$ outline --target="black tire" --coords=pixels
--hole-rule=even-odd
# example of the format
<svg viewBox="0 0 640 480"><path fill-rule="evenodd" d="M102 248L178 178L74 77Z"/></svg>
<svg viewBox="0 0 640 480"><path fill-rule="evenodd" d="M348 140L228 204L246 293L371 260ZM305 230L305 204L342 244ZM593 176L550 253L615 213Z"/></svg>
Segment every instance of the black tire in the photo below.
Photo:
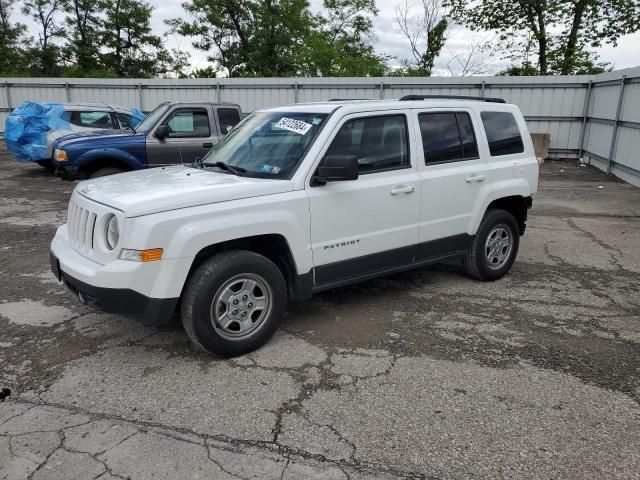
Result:
<svg viewBox="0 0 640 480"><path fill-rule="evenodd" d="M511 213L498 209L490 209L485 213L477 232L472 241L463 260L463 265L467 274L472 278L484 281L495 281L507 274L515 260L519 246L519 231L517 221ZM491 255L491 261L488 257L489 252L492 252L491 248L487 248L487 241L490 234L494 237L508 231L511 241L509 250L505 247L495 247L499 253ZM504 259L499 260L502 255Z"/></svg>
<svg viewBox="0 0 640 480"><path fill-rule="evenodd" d="M50 159L45 159L43 160L37 160L36 163L40 166L50 171L54 171L54 166L52 160Z"/></svg>
<svg viewBox="0 0 640 480"><path fill-rule="evenodd" d="M182 297L181 308L182 323L186 332L195 345L204 351L225 357L231 357L246 354L260 347L272 337L285 313L287 302L287 288L283 274L275 264L265 257L254 252L243 250L234 250L215 255L196 269L188 280ZM249 313L250 303L234 307L231 302L245 298L243 285L237 294L240 298L225 302L218 296L228 291L234 281L241 282L245 275L263 283L262 288L267 289L270 296L268 311L264 308L264 315L255 321L254 330L249 330L244 337L239 329L236 338L228 338L236 334L232 331L233 321L226 330L218 323L215 311L220 304L232 309L239 308L241 313L248 314L251 318L255 312ZM224 314L228 315L227 320L239 310L227 310ZM236 321L237 328L242 329L241 322Z"/></svg>
<svg viewBox="0 0 640 480"><path fill-rule="evenodd" d="M121 169L116 167L106 167L104 168L99 169L88 176L90 177L88 178L92 179L106 176L115 174L122 173L125 171Z"/></svg>

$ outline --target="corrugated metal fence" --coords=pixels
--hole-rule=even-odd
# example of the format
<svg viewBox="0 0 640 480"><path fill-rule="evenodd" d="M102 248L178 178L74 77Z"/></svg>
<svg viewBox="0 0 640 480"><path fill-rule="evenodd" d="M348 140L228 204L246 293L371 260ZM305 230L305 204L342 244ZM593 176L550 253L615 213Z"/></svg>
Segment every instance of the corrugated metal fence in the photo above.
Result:
<svg viewBox="0 0 640 480"><path fill-rule="evenodd" d="M84 79L10 78L0 79L0 129L4 131L4 121L8 112L26 100L69 102L106 102L114 105L135 106L148 111L164 100L212 100L238 103L246 112L265 107L340 98L378 99L395 98L408 94L445 94L501 97L519 106L525 115L532 133L549 133L551 137L550 156L558 158L569 157L582 157L602 169L615 174L636 185L640 185L640 118L640 67L593 76L422 78L320 78L162 79L141 80L127 79Z"/></svg>

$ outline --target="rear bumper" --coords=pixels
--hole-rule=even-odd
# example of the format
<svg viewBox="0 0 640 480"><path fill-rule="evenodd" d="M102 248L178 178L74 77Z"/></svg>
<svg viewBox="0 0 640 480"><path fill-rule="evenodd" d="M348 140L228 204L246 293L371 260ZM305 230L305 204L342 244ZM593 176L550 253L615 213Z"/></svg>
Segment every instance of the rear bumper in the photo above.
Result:
<svg viewBox="0 0 640 480"><path fill-rule="evenodd" d="M121 314L137 319L147 326L165 324L169 322L174 314L178 303L178 298L151 298L133 290L127 289L99 287L82 282L65 272L60 266L60 262L54 254L50 252L50 261L52 271L56 277L61 282L83 303L108 313Z"/></svg>

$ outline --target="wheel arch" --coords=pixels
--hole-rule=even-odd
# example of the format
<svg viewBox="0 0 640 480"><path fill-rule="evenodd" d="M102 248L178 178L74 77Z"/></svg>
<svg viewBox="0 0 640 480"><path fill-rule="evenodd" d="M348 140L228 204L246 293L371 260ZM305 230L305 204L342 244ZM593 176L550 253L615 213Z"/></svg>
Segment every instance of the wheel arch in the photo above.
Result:
<svg viewBox="0 0 640 480"><path fill-rule="evenodd" d="M499 209L504 210L512 214L516 220L518 225L519 233L521 236L525 233L528 210L532 204L532 196L514 195L507 196L498 198L490 202L485 210L485 212L490 209Z"/></svg>
<svg viewBox="0 0 640 480"><path fill-rule="evenodd" d="M208 259L219 253L232 250L246 250L260 254L272 261L281 271L285 279L290 298L302 298L306 296L305 289L299 279L294 258L290 247L284 235L272 233L273 234L263 234L224 241L201 248L195 256L187 275L187 279L191 277L193 272Z"/></svg>

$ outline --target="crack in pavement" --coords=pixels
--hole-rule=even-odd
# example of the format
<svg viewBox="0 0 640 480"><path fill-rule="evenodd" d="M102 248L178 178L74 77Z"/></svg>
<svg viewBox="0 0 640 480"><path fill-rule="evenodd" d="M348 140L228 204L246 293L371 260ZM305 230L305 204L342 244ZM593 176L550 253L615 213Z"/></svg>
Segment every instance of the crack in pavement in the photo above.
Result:
<svg viewBox="0 0 640 480"><path fill-rule="evenodd" d="M133 436L142 433L151 432L177 441L190 443L205 447L209 458L209 449L214 447L207 445L207 440L211 440L233 446L251 447L268 452L276 452L283 457L291 459L293 457L333 465L340 469L349 469L362 473L372 473L389 474L403 479L426 478L434 479L438 477L428 477L418 472L398 470L392 467L354 459L350 461L332 459L320 454L311 453L304 450L280 444L276 442L235 438L224 435L201 434L187 429L168 426L156 423L132 420L116 416L91 412L73 406L53 403L43 403L20 399L13 399L11 403L30 405L31 408L56 408L72 414L80 414L90 417L89 421L68 426L58 429L30 431L29 433L49 433L56 432L60 433L60 444L55 448L29 477L31 480L36 472L41 470L55 452L61 449L71 453L85 454L106 466L104 460L97 458L86 452L70 450L64 445L64 430L87 425L98 420L108 420L113 422L130 426L139 430ZM202 439L202 443L197 443L187 439L179 433ZM103 455L116 446L112 446L96 455ZM18 418L28 410L12 417ZM2 436L13 436L4 434Z"/></svg>

